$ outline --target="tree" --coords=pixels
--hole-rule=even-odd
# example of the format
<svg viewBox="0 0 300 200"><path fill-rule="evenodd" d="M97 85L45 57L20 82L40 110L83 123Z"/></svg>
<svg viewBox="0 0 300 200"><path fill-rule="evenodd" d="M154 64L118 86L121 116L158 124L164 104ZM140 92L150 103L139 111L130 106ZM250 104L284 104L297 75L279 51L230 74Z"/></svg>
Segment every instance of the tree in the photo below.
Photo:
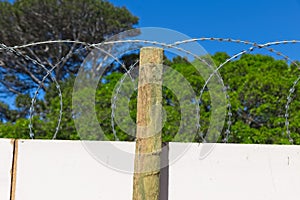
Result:
<svg viewBox="0 0 300 200"><path fill-rule="evenodd" d="M290 89L299 75L299 71L294 64L289 64L283 60L276 60L272 57L258 54L254 55L247 54L242 56L239 60L230 63L223 68L220 72L224 79L224 82L230 87L229 92L232 105L233 116L232 119L232 133L229 141L241 143L289 144L288 138L286 134L285 123L285 115L287 99ZM300 108L299 100L299 84L295 92L292 96L292 102L289 109L289 118L291 135L297 145L300 141L298 124L300 124L298 112ZM228 57L225 53L219 53L214 56L214 60L219 63Z"/></svg>
<svg viewBox="0 0 300 200"><path fill-rule="evenodd" d="M256 143L279 144L290 144L285 132L285 107L289 90L299 75L299 71L294 65L281 60L277 60L269 56L256 54L258 55L245 55L235 61L230 62L221 69L220 72L223 78L225 85L229 87L228 91L232 108L232 118L231 133L229 137L229 142L236 143ZM111 99L114 88L124 74L123 70L117 70L117 64L111 67L113 73L108 73L103 77L106 81L100 81L96 94L96 112L98 120L106 136L110 141L115 139L112 133L111 122ZM52 138L54 132L56 127L60 107L59 98L56 94L56 87L52 83L45 96L45 100L50 102L48 105L43 107L43 103L37 102L37 110L38 114L33 120L34 129L37 138ZM163 106L166 113L166 120L162 132L162 138L163 142L173 141L175 135L178 131L181 116L179 101L169 88L163 87ZM57 136L58 139L78 139L71 112L72 93L72 89L75 77L71 76L60 82L63 94L64 107L63 114L63 122L61 127ZM164 62L184 76L192 86L197 96L205 82L191 64L182 59L175 58L171 61L166 59ZM298 112L300 108L299 97L299 86L297 86L289 108L289 127L295 144L300 144L300 129L299 131L300 118ZM21 118L12 123L4 123L0 124L0 137L9 137L28 138L28 119ZM201 132L206 133L209 125L211 109L209 91L205 91L200 105L201 111ZM129 105L130 115L128 118L124 118L124 121L131 119L135 122L136 118L137 93L136 92L131 96ZM129 135L116 125L115 129L120 140L125 141L131 141L135 139L133 136ZM229 57L226 53L217 53L212 57L217 66ZM7 107L0 105L0 108L6 110L5 114L13 111ZM196 133L193 141L197 142L201 142L201 138L197 137ZM179 139L183 141L188 141L183 134ZM224 136L227 122L226 121L222 134ZM186 124L190 126L195 126L192 124ZM178 80L174 80L174 84Z"/></svg>
<svg viewBox="0 0 300 200"><path fill-rule="evenodd" d="M8 46L27 44L40 41L63 40L83 41L86 43L99 43L113 35L132 28L138 22L138 18L134 16L124 7L116 7L104 0L17 0L12 4L6 1L0 1L0 11L1 15L0 22L0 42ZM0 93L9 94L28 94L36 85L41 85L44 91L47 89L51 81L50 77L42 84L42 78L48 73L41 66L28 60L24 57L17 56L13 53L8 51L0 50ZM65 42L53 45L49 44L28 47L20 49L19 52L29 56L45 66L49 70L56 66L54 71L51 74L59 81L64 79L76 73L82 61L89 52L88 48L82 49L85 45Z"/></svg>

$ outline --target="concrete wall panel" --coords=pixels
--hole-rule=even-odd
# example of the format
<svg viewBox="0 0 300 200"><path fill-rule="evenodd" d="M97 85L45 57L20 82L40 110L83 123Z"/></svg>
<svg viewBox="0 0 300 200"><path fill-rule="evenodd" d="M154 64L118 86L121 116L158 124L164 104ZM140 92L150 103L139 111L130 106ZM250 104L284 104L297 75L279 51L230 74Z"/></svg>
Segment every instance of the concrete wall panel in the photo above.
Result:
<svg viewBox="0 0 300 200"><path fill-rule="evenodd" d="M266 145L216 144L212 151L204 158L200 156L207 145L179 143L169 143L169 159L171 163L168 169L168 181L164 181L168 186L168 194L163 196L168 196L170 200L180 200L185 199L194 200L217 200L221 199L240 200L279 200L286 199L293 200L299 199L300 177L300 146ZM76 200L86 199L91 200L132 199L132 192L133 174L118 171L107 166L117 161L125 162L133 168L133 157L125 160L122 155L115 152L111 153L106 147L109 142L95 142L97 151L106 158L105 164L98 161L87 151L81 141L61 141L19 140L18 145L18 150L16 187L15 200L61 200L69 199ZM121 142L112 142L116 147L130 153L134 154L135 143ZM174 162L173 158L180 148L186 150L179 159ZM11 156L4 159L7 170L11 168ZM6 146L11 148L9 141L0 147ZM9 195L9 187L5 187L5 193ZM6 150L8 155L12 155L12 150ZM0 170L5 171L3 165ZM6 174L6 181L10 177Z"/></svg>
<svg viewBox="0 0 300 200"><path fill-rule="evenodd" d="M0 199L3 200L10 200L11 185L12 173L12 169L13 151L13 147L14 141L9 139L1 139L0 142Z"/></svg>

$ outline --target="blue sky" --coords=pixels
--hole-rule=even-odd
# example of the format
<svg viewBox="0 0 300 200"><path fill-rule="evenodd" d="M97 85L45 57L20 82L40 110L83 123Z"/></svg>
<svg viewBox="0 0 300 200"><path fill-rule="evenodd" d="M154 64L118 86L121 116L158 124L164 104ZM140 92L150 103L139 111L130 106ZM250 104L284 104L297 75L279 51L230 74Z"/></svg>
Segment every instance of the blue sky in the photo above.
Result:
<svg viewBox="0 0 300 200"><path fill-rule="evenodd" d="M138 27L159 27L172 29L178 31L191 37L217 37L241 39L262 43L272 41L291 39L300 39L300 0L253 0L249 1L227 0L228 1L220 0L203 1L199 0L140 0L110 0L114 5L127 7L132 13L140 18ZM200 44L210 53L218 51L225 51L231 54L247 47L241 46L205 42ZM300 60L300 45L295 45L279 46L274 49L281 51L294 59ZM257 53L264 53L263 50Z"/></svg>
<svg viewBox="0 0 300 200"><path fill-rule="evenodd" d="M125 6L132 13L140 18L139 23L137 27L158 27L171 29L182 33L193 38L200 37L217 37L239 39L262 43L271 41L300 39L300 0L220 0L141 0L107 0L117 6ZM208 52L212 54L218 51L225 51L231 55L247 48L246 46L240 45L222 44L215 42L205 42L201 44ZM296 45L287 45L276 47L276 50L280 51L294 60L300 60L300 44ZM260 51L256 53L267 53L264 51Z"/></svg>

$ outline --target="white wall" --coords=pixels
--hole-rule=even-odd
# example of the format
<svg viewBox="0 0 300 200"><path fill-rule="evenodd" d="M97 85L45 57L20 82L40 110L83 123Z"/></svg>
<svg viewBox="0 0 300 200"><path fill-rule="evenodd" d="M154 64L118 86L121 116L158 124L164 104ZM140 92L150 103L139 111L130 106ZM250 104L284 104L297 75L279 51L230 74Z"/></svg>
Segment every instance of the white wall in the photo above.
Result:
<svg viewBox="0 0 300 200"><path fill-rule="evenodd" d="M132 189L132 176L129 174L120 173L105 166L95 160L86 150L80 141L48 141L28 140L19 142L18 164L16 194L16 200L89 200L130 199ZM134 150L134 145L126 145L130 147ZM109 152L102 152L109 157Z"/></svg>
<svg viewBox="0 0 300 200"><path fill-rule="evenodd" d="M293 200L300 199L300 146L257 145L223 144L217 144L210 155L203 160L199 159L200 151L203 145L199 145L193 144L183 157L170 168L170 180L169 199L174 200L180 200L184 199L195 200L217 200L221 199L236 200L280 200L284 199ZM176 148L178 144L174 144L170 147L170 151Z"/></svg>
<svg viewBox="0 0 300 200"><path fill-rule="evenodd" d="M11 178L12 163L13 155L13 141L8 139L1 139L0 142L0 199L3 200L9 200L10 198Z"/></svg>
<svg viewBox="0 0 300 200"><path fill-rule="evenodd" d="M171 143L169 147L169 159L180 149L187 149L182 157L169 166L169 184L168 195L170 200L194 199L209 200L229 199L234 200L246 199L257 200L280 200L284 199L295 200L300 198L299 190L300 186L300 146L258 145L217 144L209 155L204 158L199 158L205 145L193 144ZM132 183L133 175L115 170L104 165L89 154L80 141L55 141L19 140L18 154L16 200L54 200L63 200L67 199L78 200L86 199L91 200L115 200L130 200L132 196ZM106 164L112 163L116 160L133 164L133 157L125 160L118 154L111 155L107 150L106 146L107 142L96 142L98 149L106 160ZM127 152L134 153L135 144L126 142L112 142L115 146ZM1 156L0 164L9 160L7 159L3 161Z"/></svg>

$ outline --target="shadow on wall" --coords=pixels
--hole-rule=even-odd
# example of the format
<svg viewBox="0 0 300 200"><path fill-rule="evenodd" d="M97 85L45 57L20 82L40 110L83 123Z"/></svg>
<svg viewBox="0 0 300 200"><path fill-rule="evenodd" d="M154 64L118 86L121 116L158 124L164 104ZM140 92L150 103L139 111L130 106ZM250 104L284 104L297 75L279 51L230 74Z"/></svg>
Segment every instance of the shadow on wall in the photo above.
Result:
<svg viewBox="0 0 300 200"><path fill-rule="evenodd" d="M170 199L168 197L169 189L168 191L169 185L169 143L163 143L164 151L162 151L161 158L161 166L167 166L163 168L161 168L160 175L160 195L159 199L162 200L166 200Z"/></svg>

